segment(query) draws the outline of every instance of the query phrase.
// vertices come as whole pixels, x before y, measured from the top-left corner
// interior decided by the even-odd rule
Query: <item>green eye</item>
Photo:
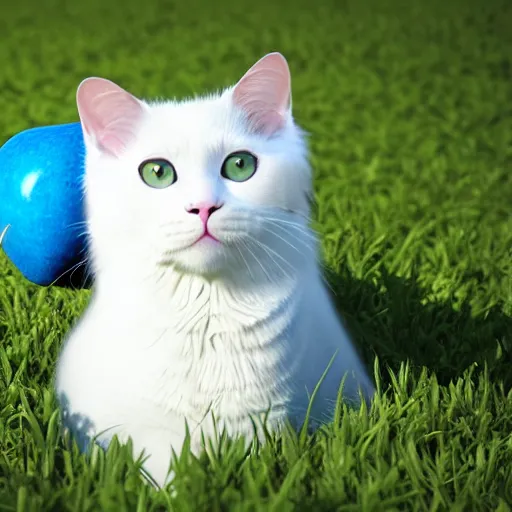
[[[139,167],[139,173],[143,181],[149,186],[153,188],[166,188],[173,184],[177,179],[177,174],[172,164],[166,160],[162,159],[155,159],[142,162]]]
[[[257,158],[249,152],[242,151],[230,154],[225,160],[221,169],[221,175],[230,180],[237,182],[242,182],[247,180],[253,176],[257,168]]]

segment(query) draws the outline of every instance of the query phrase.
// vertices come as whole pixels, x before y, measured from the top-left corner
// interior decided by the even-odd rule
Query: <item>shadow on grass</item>
[[[512,387],[512,319],[496,307],[480,317],[472,316],[469,304],[465,304],[458,312],[449,304],[432,303],[422,304],[425,293],[414,281],[383,273],[380,280],[379,287],[356,279],[342,269],[339,274],[328,270],[326,276],[335,294],[334,300],[366,362],[370,366],[375,354],[379,357],[381,369],[388,365],[394,370],[398,370],[401,362],[409,359],[414,368],[424,366],[436,373],[439,382],[446,385],[450,380],[460,376],[465,369],[475,362],[482,366],[487,362],[492,381],[503,381],[506,391]],[[387,384],[390,376],[384,370],[381,376]],[[503,354],[497,358],[499,346]]]

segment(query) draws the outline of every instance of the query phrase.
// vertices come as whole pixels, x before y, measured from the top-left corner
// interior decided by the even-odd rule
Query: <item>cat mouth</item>
[[[213,241],[217,243],[222,243],[217,238],[210,233],[207,227],[205,227],[205,231],[203,233],[193,244],[194,245],[204,240],[206,240]]]

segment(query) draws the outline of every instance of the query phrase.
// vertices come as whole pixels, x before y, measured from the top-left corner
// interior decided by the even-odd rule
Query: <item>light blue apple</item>
[[[15,135],[0,148],[0,232],[2,236],[2,248],[12,262],[30,282],[45,286],[56,282],[64,285],[69,282],[73,268],[86,257],[86,239],[84,235],[84,207],[82,182],[84,170],[84,146],[82,129],[80,122],[28,129]]]

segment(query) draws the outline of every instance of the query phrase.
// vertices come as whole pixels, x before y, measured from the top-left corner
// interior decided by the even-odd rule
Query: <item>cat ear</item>
[[[271,135],[285,126],[287,114],[291,108],[291,80],[289,68],[286,59],[280,53],[276,52],[265,56],[252,66],[236,85],[233,91],[233,102],[245,112],[256,131],[265,135]]]
[[[82,81],[78,88],[76,97],[78,109],[83,130],[101,150],[118,157],[134,139],[137,127],[142,118],[145,111],[144,106],[138,99],[111,81],[101,78],[91,77]]]

